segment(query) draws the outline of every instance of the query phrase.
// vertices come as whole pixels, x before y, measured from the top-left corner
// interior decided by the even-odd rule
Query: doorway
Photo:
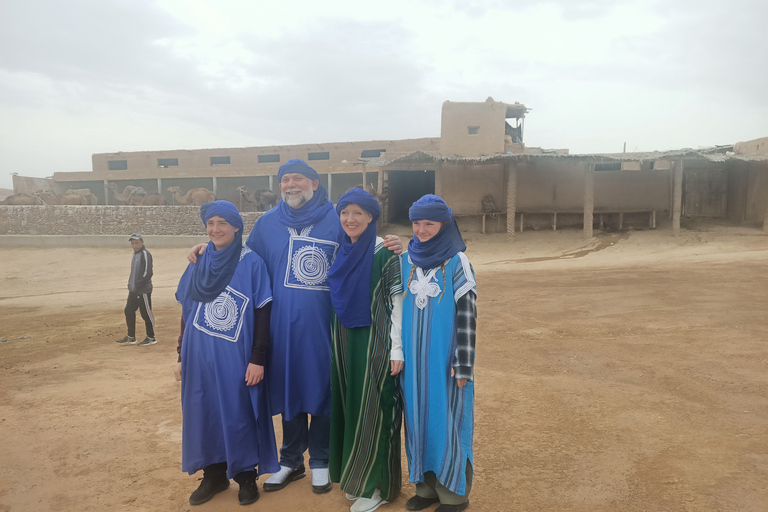
[[[388,182],[389,192],[387,222],[401,224],[410,224],[408,211],[414,202],[426,194],[434,194],[435,190],[435,171],[431,170],[424,170],[422,171],[388,171]]]

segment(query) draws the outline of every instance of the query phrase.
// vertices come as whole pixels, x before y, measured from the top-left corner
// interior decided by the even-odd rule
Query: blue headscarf
[[[376,223],[381,211],[380,205],[372,195],[361,189],[356,188],[348,191],[339,200],[335,211],[340,214],[348,205],[355,204],[372,215],[372,221],[359,237],[356,243],[352,243],[348,235],[344,236],[340,248],[328,274],[331,298],[337,316],[345,328],[363,327],[371,325],[370,293],[371,277],[376,237]]]
[[[198,262],[193,268],[189,290],[190,297],[195,301],[205,303],[213,301],[226,287],[231,280],[239,261],[242,248],[243,220],[235,205],[228,201],[219,200],[203,204],[200,209],[200,215],[204,225],[214,216],[218,216],[234,227],[239,228],[232,243],[222,250],[216,250],[212,241],[209,242],[203,255],[198,258]]]
[[[458,252],[466,250],[466,246],[461,236],[451,208],[447,205],[443,199],[435,195],[427,194],[415,202],[409,210],[409,216],[412,223],[421,220],[427,220],[446,223],[434,238],[422,243],[415,234],[408,245],[408,253],[411,260],[415,265],[425,270],[431,269],[439,266],[445,261],[455,256]]]
[[[333,209],[333,204],[329,201],[327,189],[320,182],[318,188],[313,193],[313,197],[299,208],[292,208],[283,200],[278,203],[276,213],[283,224],[291,228],[302,229],[319,221]],[[279,168],[278,181],[281,181],[283,176],[288,173],[299,173],[313,180],[320,181],[319,173],[301,159],[291,159]]]

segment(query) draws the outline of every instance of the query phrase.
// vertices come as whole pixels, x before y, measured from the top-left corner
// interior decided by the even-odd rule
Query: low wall
[[[150,207],[132,206],[77,206],[71,205],[18,206],[0,205],[0,235],[129,235],[133,233],[139,233],[143,235],[184,235],[205,236],[205,229],[199,217],[199,207],[189,206],[154,206]],[[245,226],[244,236],[248,235],[256,220],[261,216],[263,212],[242,212]]]

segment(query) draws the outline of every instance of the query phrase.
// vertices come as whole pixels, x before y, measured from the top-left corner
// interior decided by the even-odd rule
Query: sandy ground
[[[510,246],[502,235],[469,235],[467,251],[478,276],[478,350],[476,376],[475,480],[470,511],[768,511],[768,237],[756,229],[715,226],[694,226],[675,239],[668,230],[600,234],[589,244],[575,231],[524,233]],[[154,301],[160,342],[152,347],[118,346],[114,341],[124,335],[123,312],[131,247],[123,249],[0,249],[0,340],[0,382],[0,511],[190,511],[187,499],[199,480],[180,471],[181,416],[178,384],[172,378],[179,310],[172,296],[185,263],[183,249],[151,249],[155,260]],[[336,486],[331,494],[314,496],[308,477],[277,493],[264,493],[251,510],[347,510],[350,504]],[[236,484],[195,511],[245,510],[236,503]],[[414,487],[407,483],[399,500],[379,510],[402,510]]]

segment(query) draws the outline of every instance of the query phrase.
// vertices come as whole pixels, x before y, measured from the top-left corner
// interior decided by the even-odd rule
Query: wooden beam
[[[682,185],[684,168],[684,164],[682,159],[676,162],[674,173],[673,200],[673,212],[672,219],[673,235],[677,237],[680,233],[680,225],[682,201]]]
[[[591,239],[593,236],[593,224],[594,202],[594,164],[587,164],[587,165],[584,171],[584,191],[583,214],[583,235],[585,239]]]
[[[504,164],[507,171],[507,231],[507,240],[511,242],[515,240],[515,223],[517,192],[517,165],[510,162]],[[522,223],[521,225],[521,232],[522,230]]]

